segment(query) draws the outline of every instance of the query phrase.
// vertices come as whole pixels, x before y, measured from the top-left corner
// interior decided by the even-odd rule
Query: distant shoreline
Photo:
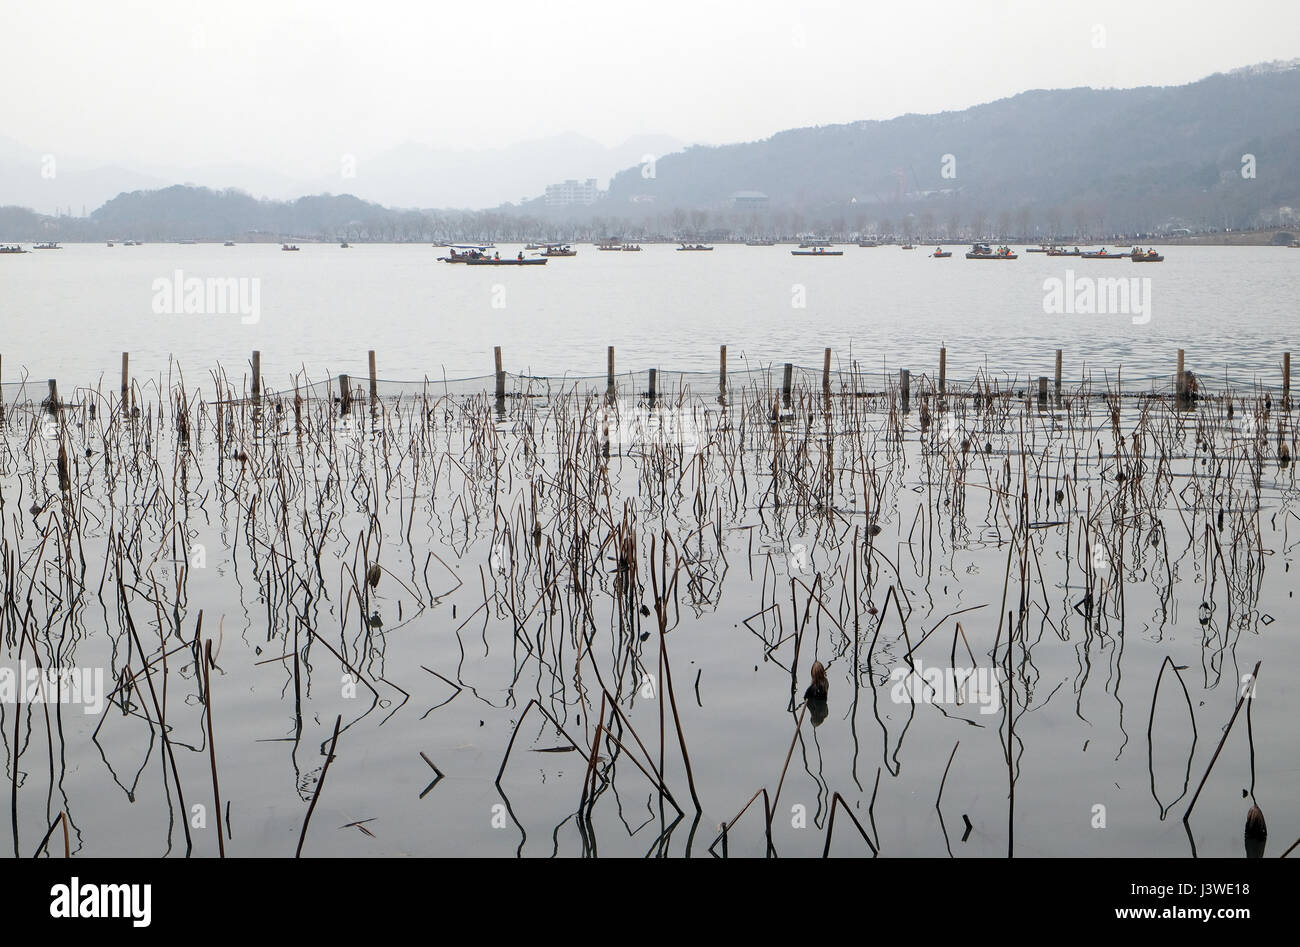
[[[1046,242],[1038,239],[987,237],[980,242],[1032,247],[1046,244],[1065,247],[1082,246],[1271,246],[1286,247],[1290,240],[1300,238],[1300,224],[1293,228],[1270,228],[1265,230],[1199,233],[1184,235],[1141,236],[1123,235],[1106,239],[1068,237]],[[235,239],[236,244],[278,245],[288,241],[309,245],[331,245],[340,242],[335,239],[307,236],[287,238],[258,236]],[[362,238],[349,238],[349,243],[365,245],[420,245],[441,248],[460,244],[432,243],[422,240],[369,240]],[[916,237],[910,241],[916,246],[963,246],[970,242],[968,238],[954,239]],[[711,244],[744,246],[749,237],[688,238],[685,242],[697,242],[702,239]],[[678,246],[684,240],[659,236],[635,238],[637,244]],[[57,243],[71,245],[103,245],[103,239],[80,240],[62,239]],[[774,237],[774,246],[800,245],[800,237]],[[898,245],[906,241],[903,237],[876,238],[881,248]],[[180,239],[153,239],[142,242],[147,245],[183,245]],[[829,245],[848,246],[858,243],[857,238],[828,238]],[[219,244],[230,238],[207,237],[194,239],[197,244]],[[598,245],[600,240],[570,240],[565,242],[575,246]],[[521,245],[529,241],[501,239],[496,242],[503,246]],[[0,245],[8,243],[31,243],[31,240],[8,240],[0,237]]]

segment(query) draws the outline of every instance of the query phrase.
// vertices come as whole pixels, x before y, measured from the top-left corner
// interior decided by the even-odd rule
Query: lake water
[[[820,369],[824,347],[833,347],[837,365],[935,372],[940,345],[947,345],[949,376],[968,379],[978,370],[1029,376],[1052,374],[1054,349],[1063,349],[1065,378],[1121,371],[1127,379],[1171,378],[1178,348],[1186,349],[1187,367],[1207,377],[1277,381],[1282,350],[1295,340],[1300,253],[1282,248],[1169,247],[1164,263],[1099,262],[1022,253],[1016,262],[967,262],[959,245],[951,259],[930,259],[927,249],[845,247],[845,256],[819,259],[791,256],[789,247],[718,246],[712,253],[677,252],[672,246],[647,245],[641,253],[601,252],[584,244],[575,258],[556,258],[539,268],[469,267],[435,262],[446,251],[421,245],[303,245],[296,254],[268,244],[107,246],[95,244],[0,258],[0,317],[4,325],[3,379],[59,377],[63,386],[118,380],[121,351],[130,351],[135,376],[154,379],[167,372],[169,355],[196,382],[218,362],[238,379],[257,348],[268,387],[288,386],[292,373],[365,375],[368,349],[376,349],[380,378],[411,381],[488,375],[493,369],[492,347],[500,345],[508,372],[603,375],[608,345],[617,347],[617,370],[716,371],[719,345],[727,343],[730,369],[787,362]],[[1044,313],[1045,279],[1067,280],[1069,270],[1082,277],[1149,278],[1150,321],[1134,324],[1143,315]],[[184,278],[257,280],[260,307],[256,324],[233,314],[160,314],[154,311],[155,280],[175,280],[178,270]],[[514,256],[519,247],[501,246],[502,257]]]
[[[820,855],[835,793],[886,856],[1241,855],[1249,790],[1267,814],[1273,856],[1300,834],[1300,770],[1295,751],[1300,653],[1293,622],[1297,517],[1294,415],[1277,401],[1279,353],[1294,348],[1298,252],[1268,249],[1175,249],[1161,265],[1091,264],[1151,280],[1152,317],[1044,315],[1043,280],[1090,264],[1028,255],[1011,264],[928,259],[921,250],[847,248],[846,257],[808,261],[781,247],[581,254],[522,271],[439,265],[429,247],[74,247],[1,260],[5,371],[116,386],[119,352],[130,350],[137,376],[161,372],[174,352],[194,385],[216,360],[231,368],[259,347],[269,385],[285,385],[293,368],[363,374],[366,348],[378,349],[382,378],[483,375],[499,343],[512,371],[603,374],[606,344],[618,345],[620,367],[715,371],[717,343],[729,344],[729,367],[788,360],[819,367],[822,348],[928,373],[945,342],[952,380],[987,369],[1050,374],[1052,349],[1066,349],[1066,402],[1042,407],[1008,398],[900,402],[802,389],[780,425],[771,424],[771,379],[750,378],[722,411],[711,374],[678,413],[654,413],[631,385],[622,386],[606,461],[598,398],[404,400],[341,417],[336,403],[188,406],[190,442],[181,444],[174,404],[127,420],[102,401],[50,415],[9,399],[0,445],[5,554],[14,565],[0,666],[29,662],[103,670],[108,691],[134,679],[101,714],[0,700],[5,761],[19,756],[17,851],[30,856],[60,811],[68,812],[76,854],[179,855],[187,818],[196,855],[216,855],[218,822],[231,855],[292,855],[338,718],[343,728],[303,848],[308,855],[702,855],[762,787],[774,801],[771,842],[781,855]],[[1198,373],[1272,384],[1268,406],[1250,392],[1180,410],[1131,399],[1111,416],[1101,373],[1167,377],[1179,346]],[[261,279],[261,320],[153,314],[152,279],[186,275]],[[218,818],[193,639],[200,612],[215,655],[211,704],[222,809]],[[667,695],[652,579],[668,537],[678,580],[664,607],[673,701]],[[971,674],[983,690],[958,700],[907,684],[908,665]],[[761,795],[727,832],[730,856],[762,856],[767,849]],[[1189,835],[1180,823],[1257,661],[1261,675],[1197,801]],[[604,694],[621,712],[598,747],[596,803],[578,812]],[[804,711],[812,660],[828,666],[826,718]],[[835,820],[833,854],[871,854],[842,809]],[[58,444],[70,455],[69,490],[58,484]],[[1090,396],[1074,390],[1085,359],[1095,375]],[[661,769],[682,821],[649,775]]]

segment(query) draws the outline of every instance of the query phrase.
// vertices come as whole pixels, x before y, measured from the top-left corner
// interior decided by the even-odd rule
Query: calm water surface
[[[961,422],[975,453],[937,447],[913,410],[891,448],[885,410],[858,417],[881,491],[868,502],[853,469],[836,466],[833,525],[801,508],[818,477],[768,493],[773,466],[765,408],[745,416],[745,449],[724,459],[713,449],[658,493],[637,449],[614,450],[605,509],[634,520],[648,605],[650,539],[671,531],[686,562],[669,642],[676,696],[703,810],[693,841],[685,776],[668,715],[666,779],[689,815],[670,835],[669,853],[699,855],[761,786],[775,793],[798,721],[790,706],[794,627],[806,620],[795,678],[801,695],[814,655],[830,666],[829,716],[801,728],[775,813],[772,839],[782,855],[820,855],[831,796],[838,791],[888,855],[1005,856],[1009,845],[1004,716],[892,700],[890,679],[911,648],[925,665],[963,664],[958,619],[978,665],[991,669],[1001,610],[1014,609],[1019,580],[1005,593],[1011,534],[991,491],[1029,471],[1034,487],[1029,617],[1015,655],[1015,850],[1018,855],[1190,855],[1180,819],[1238,700],[1241,677],[1263,661],[1252,717],[1255,795],[1269,819],[1271,855],[1300,835],[1300,776],[1294,722],[1300,715],[1300,646],[1294,633],[1296,469],[1275,463],[1274,423],[1294,442],[1291,416],[1273,410],[1259,457],[1215,405],[1147,422],[1145,450],[1158,435],[1173,460],[1162,487],[1150,455],[1139,488],[1159,501],[1146,507],[1115,480],[1126,466],[1105,408],[1087,415],[1025,414],[1034,449],[1020,456],[1021,415]],[[239,423],[237,439],[218,448],[209,412],[186,462],[174,467],[170,426],[122,437],[159,458],[159,468],[119,466],[112,505],[98,455],[115,421],[72,415],[79,549],[89,562],[77,596],[53,578],[61,548],[43,533],[63,522],[51,442],[34,416],[11,410],[0,456],[5,541],[51,590],[37,601],[46,656],[110,669],[110,680],[139,665],[104,573],[107,542],[122,529],[136,538],[124,583],[147,652],[177,616],[188,638],[200,612],[218,655],[213,685],[216,744],[233,854],[292,855],[337,714],[346,726],[311,826],[309,855],[581,855],[585,841],[574,815],[587,768],[576,752],[546,753],[565,741],[534,709],[523,723],[499,792],[493,782],[524,707],[536,697],[586,742],[599,693],[590,659],[576,668],[566,595],[543,635],[544,590],[565,587],[567,568],[551,574],[497,561],[502,529],[520,539],[538,501],[545,544],[585,543],[565,517],[587,484],[558,475],[554,404],[485,424],[408,406],[405,419],[311,420],[339,454],[296,443],[288,410]],[[258,347],[272,383],[296,368],[358,372],[373,346],[385,378],[483,374],[498,343],[514,370],[600,373],[606,344],[618,345],[622,371],[651,365],[712,371],[718,342],[731,345],[731,366],[788,359],[819,366],[821,348],[928,370],[941,340],[954,377],[984,366],[1048,373],[1054,347],[1067,350],[1067,368],[1163,374],[1180,345],[1202,373],[1276,379],[1278,353],[1294,347],[1298,254],[1287,250],[1177,249],[1158,267],[1098,264],[1152,279],[1153,318],[1044,316],[1042,280],[1088,264],[1035,257],[980,265],[880,247],[822,261],[791,258],[787,248],[721,247],[712,254],[594,252],[523,271],[437,265],[432,248],[305,246],[297,255],[266,246],[72,247],[0,261],[5,371],[116,384],[118,352],[130,349],[138,374],[161,371],[174,353],[192,381],[217,360],[233,367]],[[20,850],[29,855],[55,815],[68,810],[77,853],[155,855],[184,850],[159,737],[138,703],[96,718],[63,711],[52,779],[42,712],[0,703],[6,760],[20,724]],[[1240,857],[1252,762],[1243,712],[1191,820],[1197,854]],[[669,822],[650,784],[624,757],[591,822],[600,854],[645,855]],[[261,278],[262,320],[153,315],[151,281],[179,266],[189,275]],[[191,658],[172,654],[167,715],[188,806],[210,803],[211,777]],[[590,554],[595,657],[608,684],[619,660],[611,546]],[[857,655],[844,602],[852,538],[877,524]],[[301,697],[290,669],[298,611],[382,691],[377,709],[323,644],[302,652]],[[636,665],[625,667],[621,706],[657,760],[662,694],[643,695]],[[274,563],[309,561],[302,516],[328,525],[320,589],[279,584]],[[175,613],[176,547],[158,496],[181,498],[187,541],[204,545]],[[1089,543],[1111,542],[1106,609],[1087,615],[1083,521]],[[731,855],[763,855],[761,798],[730,833]],[[283,483],[261,464],[287,463],[292,526],[286,547],[271,513]],[[640,617],[632,653],[652,676],[659,666],[655,619]],[[370,558],[385,565],[364,620],[350,576]],[[871,615],[894,585],[909,602],[907,634],[892,611]],[[867,853],[849,821],[836,819],[835,853]],[[1152,690],[1166,657],[1181,669],[1193,712],[1167,669],[1153,715]],[[1124,408],[1119,439],[1135,451],[1136,406]],[[411,424],[434,424],[424,453],[409,451]],[[827,611],[803,619],[818,574]],[[838,465],[859,435],[839,419]],[[194,850],[217,853],[211,812]],[[951,476],[965,464],[964,509],[956,509]],[[799,413],[782,428],[796,439],[806,422]],[[421,798],[434,776],[422,752],[446,775]],[[824,456],[814,436],[801,462]],[[11,637],[0,664],[18,660]],[[802,283],[808,308],[791,307]]]
[[[120,352],[129,350],[137,377],[159,377],[172,355],[191,379],[220,363],[237,378],[258,348],[269,387],[279,387],[304,366],[314,375],[366,372],[366,351],[377,349],[380,377],[399,381],[480,376],[492,372],[492,346],[501,345],[509,372],[601,375],[608,345],[617,346],[618,370],[716,370],[718,345],[728,344],[731,369],[788,361],[820,368],[823,348],[832,346],[839,364],[935,371],[939,346],[947,344],[950,377],[971,377],[977,370],[1051,375],[1055,348],[1064,349],[1066,379],[1120,370],[1132,380],[1172,374],[1177,348],[1185,348],[1188,367],[1206,376],[1277,380],[1282,350],[1295,346],[1300,253],[1280,248],[1169,248],[1164,263],[1097,262],[1024,253],[1013,263],[968,262],[957,245],[952,259],[932,260],[927,249],[845,247],[843,258],[792,258],[789,247],[719,246],[711,253],[682,253],[669,246],[648,246],[640,253],[603,253],[581,244],[578,257],[551,259],[545,267],[507,268],[453,266],[435,262],[446,251],[425,246],[304,244],[296,254],[268,244],[122,247],[93,244],[0,258],[0,313],[5,329],[3,379],[59,377],[77,385],[118,379]],[[1150,278],[1151,321],[1137,326],[1128,315],[1044,314],[1044,280],[1071,270],[1078,276]],[[260,321],[245,326],[237,315],[160,315],[153,312],[154,282],[180,271],[187,277],[260,280]],[[503,258],[520,248],[502,245]]]

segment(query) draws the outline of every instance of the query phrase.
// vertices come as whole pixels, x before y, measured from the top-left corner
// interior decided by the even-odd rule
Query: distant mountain
[[[77,215],[95,208],[114,195],[126,191],[160,187],[170,183],[168,179],[72,155],[51,155],[33,150],[10,139],[0,138],[0,204],[32,208],[51,215],[58,213]]]
[[[815,219],[889,223],[934,232],[950,219],[987,223],[986,232],[1093,232],[1149,230],[1173,218],[1214,226],[1242,226],[1300,202],[1300,61],[1250,67],[1178,87],[1107,90],[1079,89],[1035,91],[957,112],[789,130],[755,143],[693,148],[660,159],[653,178],[632,167],[614,176],[601,214],[639,216],[675,208],[706,208],[726,213],[736,192],[755,191],[767,195],[771,210]],[[918,220],[928,214],[929,228]]]
[[[82,214],[123,193],[181,184],[222,189],[233,187],[259,197],[283,201],[305,193],[349,193],[387,206],[485,208],[540,195],[547,185],[571,178],[596,178],[603,187],[617,170],[640,162],[647,153],[659,157],[682,148],[682,142],[664,135],[642,135],[611,148],[577,134],[568,133],[491,150],[447,150],[409,143],[371,157],[340,158],[338,171],[327,177],[295,177],[264,168],[232,163],[190,167],[144,162],[131,168],[73,155],[47,155],[8,139],[0,138],[0,205],[27,207],[45,214]]]
[[[360,237],[364,234],[373,239],[399,239],[406,236],[401,226],[418,220],[419,214],[402,214],[349,195],[317,195],[289,201],[260,200],[235,189],[216,191],[205,188],[174,186],[166,189],[121,194],[93,213],[89,222],[98,235],[125,236],[156,240],[246,237],[260,235],[272,239],[284,236]]]
[[[1300,61],[1253,66],[1174,88],[1038,90],[957,112],[789,130],[758,142],[672,151],[674,140],[647,136],[610,149],[577,135],[558,136],[494,151],[448,152],[409,144],[355,165],[355,175],[317,182],[322,195],[294,200],[259,200],[245,190],[196,187],[136,188],[111,199],[87,219],[48,216],[0,206],[0,239],[271,239],[274,235],[367,240],[585,239],[582,234],[627,236],[821,232],[841,236],[863,230],[930,238],[1102,238],[1186,227],[1195,231],[1300,225]],[[614,161],[626,167],[610,181],[608,195],[593,205],[548,207],[540,197],[546,185],[568,178],[598,177]],[[0,140],[0,169],[15,161],[24,168],[22,187],[40,187],[39,157]],[[14,185],[0,173],[0,202]],[[641,163],[646,154],[656,158],[652,174]],[[486,211],[445,210],[489,205]],[[67,182],[62,162],[56,180]],[[444,210],[394,210],[393,206]]]
[[[50,216],[19,207],[0,207],[0,244],[41,240],[78,241],[133,239],[154,242],[185,240],[216,241],[226,240],[278,242],[285,239],[403,242],[416,241],[539,239],[552,233],[540,220],[491,212],[430,212],[387,208],[349,194],[305,196],[291,201],[260,199],[237,189],[214,190],[208,188],[179,185],[120,194],[86,217]]]
[[[489,208],[540,195],[548,185],[571,179],[596,178],[602,188],[616,171],[641,161],[646,154],[658,156],[680,150],[684,143],[664,135],[638,136],[611,148],[577,134],[568,133],[491,150],[445,150],[414,143],[405,144],[367,160],[357,160],[352,178],[335,177],[312,182],[311,190],[345,190],[370,200],[396,207]]]

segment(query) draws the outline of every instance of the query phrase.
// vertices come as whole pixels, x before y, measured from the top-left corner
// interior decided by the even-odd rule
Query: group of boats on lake
[[[567,243],[544,244],[530,243],[523,249],[540,255],[527,257],[520,250],[515,257],[502,258],[493,244],[457,245],[448,246],[449,255],[438,257],[438,261],[474,265],[543,265],[552,257],[575,257],[579,252]],[[1085,251],[1076,246],[1071,249],[1056,245],[1043,245],[1028,248],[1023,252],[1095,260],[1111,260],[1128,259],[1132,262],[1163,262],[1164,256],[1154,249],[1135,246],[1129,251],[1111,251],[1106,248]],[[969,260],[1016,260],[1019,255],[1006,245],[995,248],[983,243],[974,243],[964,256]],[[842,257],[845,251],[836,248],[828,241],[808,239],[791,251],[791,255],[803,257]],[[620,241],[604,241],[596,244],[598,251],[639,252],[643,249],[639,244],[627,244]],[[675,249],[680,252],[706,252],[715,250],[713,245],[683,243]],[[16,254],[30,252],[19,244],[0,245],[0,254]],[[939,259],[951,258],[953,253],[938,245],[928,256]],[[33,244],[33,250],[56,250],[62,248],[56,241]],[[747,240],[745,246],[774,246],[777,241],[770,239]],[[880,243],[870,240],[858,241],[858,247],[878,247]],[[283,243],[281,251],[299,251],[298,245]],[[125,246],[140,246],[140,241],[128,240],[121,243]],[[902,250],[915,250],[915,245],[908,243],[901,246]],[[349,242],[343,241],[338,245],[345,249],[350,248]],[[225,241],[224,246],[234,247],[234,241]],[[194,240],[181,240],[182,244],[195,244]],[[106,246],[113,247],[114,241],[108,241]]]
[[[1164,256],[1152,248],[1133,247],[1130,251],[1110,251],[1104,247],[1095,251],[1083,251],[1077,246],[1071,250],[1053,245],[1042,245],[1038,247],[1025,249],[1027,253],[1040,253],[1050,256],[1068,256],[1097,260],[1128,259],[1134,262],[1163,262]],[[995,248],[983,243],[976,243],[964,254],[967,260],[1009,261],[1018,259],[1019,255],[1006,245]],[[830,244],[823,242],[802,243],[799,249],[790,251],[793,256],[843,256],[843,250],[829,249]],[[939,259],[952,258],[952,252],[944,250],[942,246],[936,246],[930,257]],[[873,241],[859,242],[859,247],[874,247],[880,245]],[[910,243],[900,246],[904,250],[916,250],[915,245]]]
[[[10,254],[27,253],[28,251],[20,245],[15,244],[13,245],[0,245],[0,254]],[[34,244],[32,249],[37,250],[58,250],[63,248],[57,243],[51,242]]]

